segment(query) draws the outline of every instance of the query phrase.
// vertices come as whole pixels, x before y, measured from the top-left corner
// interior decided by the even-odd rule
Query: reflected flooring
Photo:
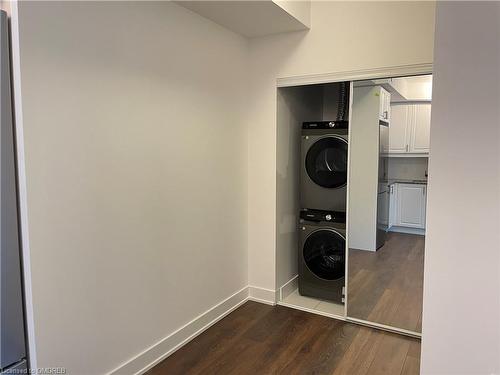
[[[425,236],[396,233],[388,233],[386,244],[376,252],[363,251],[350,249],[348,263],[348,303],[347,310],[348,316],[375,322],[414,331],[421,332],[423,285],[424,249]]]
[[[291,307],[305,308],[317,311],[319,313],[324,313],[334,315],[338,317],[345,317],[345,309],[343,304],[339,304],[328,301],[318,299],[300,295],[297,289],[288,296],[282,300],[282,302],[292,306]]]
[[[271,306],[249,301],[243,305],[146,373],[150,375],[199,374],[283,374],[386,375],[419,375],[420,345],[419,340],[361,326],[322,316],[280,306]]]

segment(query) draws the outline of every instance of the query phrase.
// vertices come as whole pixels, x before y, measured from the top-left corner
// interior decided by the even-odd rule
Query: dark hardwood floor
[[[270,306],[253,302],[248,302],[243,305],[149,371],[147,375],[194,374],[323,374],[346,375],[419,375],[420,344],[419,340],[348,323],[309,313],[280,306]]]
[[[422,316],[424,253],[425,236],[396,233],[388,233],[386,244],[376,252],[350,249],[348,263],[348,316],[375,322],[414,331],[421,332]]]

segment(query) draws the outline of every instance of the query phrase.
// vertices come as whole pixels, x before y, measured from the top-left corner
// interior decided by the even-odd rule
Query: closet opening
[[[279,304],[319,314],[419,337],[421,332],[426,199],[427,192],[432,75],[368,79],[284,87],[277,89],[277,197],[276,276],[279,289]]]

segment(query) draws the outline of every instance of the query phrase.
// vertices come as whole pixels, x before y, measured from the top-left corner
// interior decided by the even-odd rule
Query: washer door
[[[321,279],[330,280],[336,280],[345,276],[345,238],[336,231],[328,229],[322,229],[314,232],[306,239],[303,248],[303,258],[309,270]]]
[[[338,188],[346,185],[347,181],[347,169],[348,147],[347,141],[342,138],[334,136],[321,138],[310,147],[306,155],[305,162],[305,167],[308,175],[316,184],[325,188]]]

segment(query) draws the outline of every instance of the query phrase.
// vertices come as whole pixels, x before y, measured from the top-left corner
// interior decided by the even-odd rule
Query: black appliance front
[[[328,300],[342,304],[344,299],[343,292],[345,281],[346,248],[345,233],[345,225],[333,223],[303,223],[301,227],[301,237],[299,253],[299,292],[301,295]]]
[[[313,209],[333,211],[346,211],[346,195],[348,163],[348,129],[336,129],[332,130],[322,129],[302,129],[301,154],[302,162],[300,178],[300,204],[303,209]]]
[[[318,140],[311,146],[307,152],[305,162],[305,168],[310,179],[320,186],[328,189],[341,187],[346,185],[347,181],[347,168],[348,146],[346,139],[336,136],[327,136]]]

